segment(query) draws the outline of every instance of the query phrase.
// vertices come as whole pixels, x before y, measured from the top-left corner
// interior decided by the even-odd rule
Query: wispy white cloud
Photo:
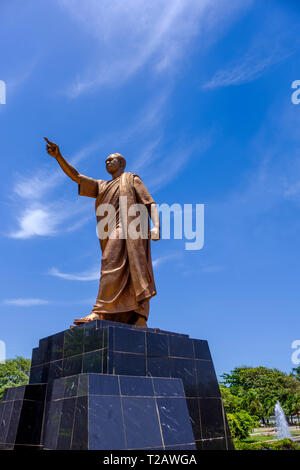
[[[135,172],[142,170],[147,166],[154,165],[159,158],[160,157],[159,144],[161,142],[161,138],[157,138],[147,144],[145,148],[143,149],[134,163],[134,168]]]
[[[161,127],[166,114],[166,106],[167,100],[171,92],[171,85],[168,89],[161,91],[157,96],[152,97],[150,101],[145,103],[138,111],[133,121],[121,130],[111,132],[105,135],[101,135],[96,139],[86,145],[71,157],[70,161],[73,165],[77,165],[81,161],[97,152],[101,152],[103,156],[103,162],[107,155],[112,152],[119,151],[119,147],[123,146],[134,139],[138,136],[145,136],[145,148],[139,151],[138,157],[133,161],[134,169],[137,170],[144,166],[151,150],[158,146],[161,139],[162,130]],[[153,132],[157,136],[153,139]],[[116,149],[116,141],[118,147]],[[153,153],[150,154],[152,158]]]
[[[15,299],[7,299],[2,302],[5,305],[24,307],[36,306],[47,305],[50,303],[48,300],[35,298],[19,298]]]
[[[177,253],[172,253],[164,256],[158,257],[160,258],[155,258],[152,263],[154,268],[156,268],[166,262],[172,259],[177,259],[182,257],[182,253],[175,252]]]
[[[48,192],[56,187],[65,178],[61,171],[55,170],[50,171],[43,169],[37,171],[31,175],[27,177],[23,175],[18,177],[13,189],[14,193],[18,195],[21,198],[25,199],[38,200],[45,196]]]
[[[210,202],[205,225],[206,239],[210,241],[210,249],[207,253],[207,266],[223,266],[230,271],[230,276],[242,278],[245,288],[252,292],[252,288],[249,289],[247,270],[262,274],[267,272],[274,276],[274,283],[280,290],[280,281],[282,274],[282,266],[286,266],[286,270],[295,265],[293,254],[297,252],[297,234],[300,228],[298,215],[300,207],[300,153],[299,149],[300,139],[299,134],[300,116],[297,107],[291,104],[286,104],[286,96],[283,103],[276,101],[266,115],[261,128],[253,140],[249,142],[243,158],[250,162],[239,176],[238,181],[228,194],[222,192]],[[218,275],[207,271],[203,265],[204,270],[200,268],[204,275],[211,276]],[[271,273],[272,266],[279,271]],[[280,265],[280,260],[287,264]]]
[[[80,77],[71,85],[69,92],[70,96],[75,97],[89,90],[94,89],[100,85],[115,85],[126,80],[140,69],[158,50],[166,42],[164,52],[160,49],[160,67],[166,59],[161,56],[166,54],[167,50],[175,52],[175,48],[167,47],[172,38],[175,34],[178,26],[176,21],[185,8],[184,2],[180,0],[174,0],[167,8],[165,2],[147,4],[130,0],[125,3],[119,0],[113,3],[105,0],[101,2],[90,0],[83,2],[63,0],[62,3],[66,8],[79,22],[83,27],[88,29],[98,40],[101,46],[101,58],[96,70],[94,69]]]
[[[76,79],[70,86],[67,92],[69,96],[74,98],[89,91],[94,91],[100,86],[119,86],[143,68],[150,65],[152,73],[163,73],[174,71],[182,58],[187,47],[191,47],[191,39],[202,37],[217,36],[227,23],[236,19],[238,12],[244,11],[252,4],[251,0],[238,1],[232,0],[229,9],[226,1],[204,0],[200,1],[196,0],[158,0],[154,2],[138,2],[134,0],[116,0],[112,2],[108,0],[99,1],[95,0],[60,0],[59,4],[76,20],[81,28],[97,40],[96,57],[86,71],[79,73]],[[205,47],[205,41],[202,41],[202,47]]]
[[[262,57],[253,51],[254,52],[250,52],[239,61],[234,61],[228,65],[226,69],[218,71],[203,87],[205,89],[212,89],[246,83],[253,81],[261,76],[272,66],[283,61],[291,55],[292,51],[287,51],[278,56],[274,51],[269,51],[269,55]]]
[[[88,305],[93,303],[95,299],[80,299],[78,300],[74,299],[70,301],[55,301],[43,299],[33,298],[19,298],[15,299],[6,299],[2,301],[2,305],[10,306],[23,307],[28,307],[48,305],[71,305],[76,304],[76,305],[80,304]]]
[[[228,244],[228,238],[233,248],[248,239],[249,233],[253,234],[257,230],[263,230],[270,224],[278,222],[282,208],[287,208],[291,211],[297,211],[300,204],[300,153],[299,149],[300,139],[298,131],[300,124],[300,117],[297,107],[291,104],[281,103],[276,102],[269,111],[260,130],[249,145],[249,152],[255,156],[256,166],[250,171],[241,176],[239,186],[234,189],[228,197],[213,206],[217,215],[214,222],[219,228],[214,233],[220,232]],[[297,226],[297,218],[291,221],[291,226]],[[267,215],[274,214],[277,207],[277,217]]]
[[[66,181],[66,176],[58,166],[57,162],[52,157],[53,169],[50,170],[48,166],[37,170],[31,174],[26,176],[22,175],[17,175],[16,182],[13,188],[14,193],[23,199],[34,200],[41,200],[46,196],[54,189],[61,184]],[[70,162],[75,165],[89,156],[98,149],[102,142],[103,145],[103,139],[97,141],[89,144],[88,144],[82,148],[70,158]],[[51,160],[51,157],[47,158]]]
[[[198,138],[187,146],[182,147],[179,145],[176,151],[169,151],[167,156],[158,162],[154,162],[154,165],[149,168],[148,172],[150,173],[148,187],[154,192],[166,185],[180,173],[193,155],[197,155],[197,158],[204,154],[211,144],[211,135],[208,134],[202,138]],[[149,155],[149,161],[151,158]]]
[[[80,162],[88,157],[98,150],[102,146],[103,146],[107,138],[108,137],[101,136],[100,138],[93,142],[88,144],[82,148],[71,157],[70,160],[71,164],[76,165]]]
[[[56,231],[57,226],[59,222],[57,219],[57,213],[56,215],[52,213],[48,210],[44,208],[27,208],[22,215],[18,218],[19,228],[8,235],[12,238],[21,239],[27,239],[36,236],[41,236],[54,235]]]
[[[242,84],[250,82],[260,77],[265,73],[273,66],[282,62],[295,53],[299,47],[299,41],[295,39],[296,35],[291,31],[287,33],[286,30],[284,32],[266,31],[262,34],[258,35],[246,53],[230,62],[225,68],[218,70],[212,78],[208,82],[203,85],[203,89],[212,89]],[[276,40],[274,42],[274,36],[276,36]]]
[[[23,70],[18,71],[18,73],[8,77],[7,82],[8,91],[10,94],[16,92],[32,75],[38,61],[38,58],[35,58],[35,59],[28,63],[26,65],[23,69]]]
[[[51,268],[48,273],[49,274],[53,276],[67,280],[76,281],[92,281],[99,280],[100,276],[100,270],[96,268],[86,271],[79,273],[64,273],[60,271],[56,268]]]
[[[18,239],[29,239],[38,236],[53,236],[64,231],[73,231],[81,227],[90,217],[83,216],[86,214],[86,205],[76,201],[72,203],[62,200],[48,203],[36,202],[29,202],[28,206],[20,210],[20,215],[17,217],[16,228],[7,233],[7,237]],[[77,219],[75,223],[73,221]]]
[[[78,221],[71,225],[66,227],[65,230],[67,232],[73,232],[79,229],[84,226],[87,222],[91,220],[91,217],[89,216],[85,217],[81,217]]]
[[[91,281],[99,281],[100,277],[100,270],[98,266],[89,270],[77,273],[68,273],[62,272],[56,268],[51,268],[48,272],[49,275],[63,279],[73,281],[84,281],[82,282]],[[157,268],[157,267],[171,259],[180,257],[180,254],[176,252],[177,253],[173,253],[163,256],[162,256],[153,260],[153,267]]]

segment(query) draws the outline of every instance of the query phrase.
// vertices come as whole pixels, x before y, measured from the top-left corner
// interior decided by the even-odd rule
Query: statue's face
[[[123,165],[122,164],[122,160],[117,156],[113,154],[112,154],[108,156],[106,160],[106,169],[108,173],[112,174],[121,169],[122,169]]]

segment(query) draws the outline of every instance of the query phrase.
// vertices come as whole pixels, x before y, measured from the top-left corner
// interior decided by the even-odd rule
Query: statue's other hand
[[[50,141],[45,137],[44,136],[44,140],[47,142],[46,149],[47,153],[51,156],[55,158],[56,158],[59,156],[60,152],[58,145]]]
[[[160,232],[159,228],[158,228],[155,227],[150,230],[150,236],[153,241],[157,241],[160,240]]]

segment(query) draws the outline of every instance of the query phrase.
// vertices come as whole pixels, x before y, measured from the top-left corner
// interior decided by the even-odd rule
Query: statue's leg
[[[100,319],[108,321],[123,323],[138,326],[142,326],[147,327],[146,318],[138,313],[134,311],[127,311],[129,312],[125,312],[110,314],[100,314]]]
[[[123,323],[128,324],[133,324],[135,312],[131,311],[126,312],[112,313],[107,313],[101,314],[101,319],[108,321]]]
[[[147,327],[147,325],[146,318],[143,316],[135,312],[134,311],[135,315],[134,322],[132,324],[136,326]]]

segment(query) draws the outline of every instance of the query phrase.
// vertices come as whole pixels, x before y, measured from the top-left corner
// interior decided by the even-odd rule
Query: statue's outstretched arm
[[[75,182],[79,184],[80,182],[80,174],[61,154],[58,145],[50,141],[45,137],[44,138],[47,143],[46,149],[49,155],[56,159],[61,167],[65,174],[69,177]]]

